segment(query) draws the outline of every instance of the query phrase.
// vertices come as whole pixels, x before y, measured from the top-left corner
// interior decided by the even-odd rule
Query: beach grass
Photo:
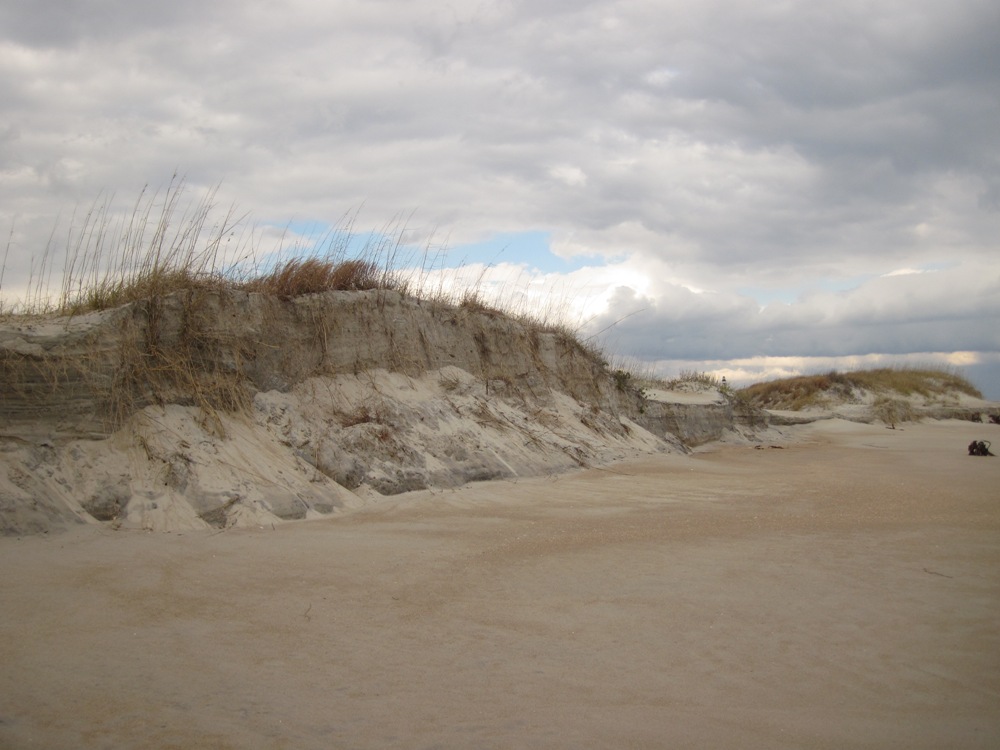
[[[54,227],[44,248],[32,252],[28,281],[14,289],[8,267],[15,244],[12,228],[0,267],[0,316],[75,315],[110,309],[183,291],[249,292],[286,299],[332,291],[390,290],[419,299],[472,312],[512,318],[534,329],[576,337],[582,325],[572,325],[566,313],[568,299],[547,299],[543,306],[531,303],[515,281],[500,289],[483,281],[489,268],[444,268],[447,251],[428,238],[423,246],[413,245],[406,217],[401,215],[368,232],[357,229],[358,212],[345,214],[336,224],[319,235],[300,235],[286,228],[277,238],[252,225],[247,214],[218,205],[217,188],[192,194],[182,177],[174,177],[165,190],[143,189],[129,210],[120,210],[111,195],[102,197],[81,215],[74,214],[62,242],[56,240],[61,231]],[[592,350],[598,347],[589,339],[580,345]]]
[[[924,367],[889,367],[867,369],[845,372],[832,371],[822,374],[805,375],[756,383],[738,390],[740,395],[756,406],[769,409],[796,410],[819,405],[831,397],[848,398],[856,391],[867,391],[877,394],[894,394],[906,397],[915,395],[930,398],[943,396],[957,392],[976,398],[982,398],[982,394],[968,379],[946,368]]]

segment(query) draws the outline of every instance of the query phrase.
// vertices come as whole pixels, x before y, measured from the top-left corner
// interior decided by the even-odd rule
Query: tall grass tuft
[[[385,273],[371,260],[354,259],[338,262],[316,258],[301,259],[290,259],[271,272],[249,280],[239,285],[244,290],[286,298],[332,291],[359,291],[394,287],[392,276]]]
[[[366,237],[355,232],[356,214],[348,214],[329,232],[306,243],[282,235],[275,250],[261,251],[261,232],[247,225],[247,216],[231,208],[219,214],[216,204],[217,188],[189,201],[184,180],[175,176],[164,191],[142,190],[128,213],[118,213],[113,196],[102,196],[81,216],[73,215],[62,247],[55,227],[42,253],[33,253],[30,276],[17,300],[4,285],[15,236],[12,226],[0,268],[0,314],[75,314],[103,310],[188,290],[241,290],[288,297],[334,290],[408,289],[408,281],[397,271],[404,249],[405,224],[389,222]]]
[[[129,218],[117,222],[110,217],[110,201],[88,215],[66,257],[60,308],[64,312],[104,309],[185,289],[219,282],[218,271],[219,252],[224,239],[240,222],[231,209],[214,227],[208,223],[213,211],[215,190],[210,191],[194,206],[181,206],[184,181],[173,181],[160,201],[157,194],[141,193]]]

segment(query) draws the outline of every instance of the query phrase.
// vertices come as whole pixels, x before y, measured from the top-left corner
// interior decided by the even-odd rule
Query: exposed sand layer
[[[287,392],[257,393],[249,414],[229,415],[176,404],[144,408],[107,439],[44,439],[0,434],[0,535],[20,536],[103,522],[114,527],[161,531],[267,525],[343,512],[410,489],[451,488],[472,481],[545,475],[662,450],[684,450],[670,433],[659,438],[621,413],[614,413],[555,390],[540,390],[528,394],[493,386],[454,366],[415,377],[383,371],[307,379]],[[733,426],[731,416],[715,427]]]
[[[780,449],[720,445],[688,455],[664,454],[551,478],[471,484],[451,491],[404,493],[348,514],[275,527],[152,533],[87,526],[62,534],[0,539],[0,746],[15,748],[649,747],[834,748],[994,748],[1000,736],[1000,458],[969,458],[964,446],[1000,431],[996,426],[953,421],[903,425],[902,429],[829,420],[787,429]]]
[[[725,404],[727,400],[721,391],[713,387],[704,387],[702,388],[690,388],[683,390],[646,389],[644,392],[647,398],[659,402],[689,405],[708,406]]]

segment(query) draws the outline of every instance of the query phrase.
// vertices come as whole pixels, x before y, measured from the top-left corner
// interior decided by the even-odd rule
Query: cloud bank
[[[263,227],[306,221],[328,226],[362,205],[362,220],[379,227],[404,213],[416,246],[432,236],[445,236],[455,258],[492,237],[510,236],[511,246],[484,278],[519,278],[531,300],[559,293],[590,334],[606,328],[609,347],[647,362],[725,362],[754,357],[835,357],[971,352],[987,362],[1000,348],[998,337],[1000,194],[1000,6],[986,0],[810,3],[658,0],[406,2],[400,0],[170,3],[9,0],[0,7],[0,228],[10,234],[4,288],[15,289],[52,233],[102,194],[118,195],[126,206],[144,185],[162,186],[180,171],[196,196],[219,184],[219,202],[246,208]],[[518,249],[519,235],[548,238],[548,251]]]

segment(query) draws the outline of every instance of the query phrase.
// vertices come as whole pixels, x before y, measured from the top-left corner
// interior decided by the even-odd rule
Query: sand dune
[[[555,477],[476,483],[452,490],[401,494],[348,513],[275,527],[152,533],[87,526],[66,533],[0,540],[0,661],[0,746],[59,748],[603,747],[880,748],[996,747],[1000,742],[1000,459],[967,457],[968,441],[988,438],[996,426],[953,421],[908,424],[897,430],[833,419],[786,429],[767,438],[782,449],[716,444],[689,455],[665,453]]]

